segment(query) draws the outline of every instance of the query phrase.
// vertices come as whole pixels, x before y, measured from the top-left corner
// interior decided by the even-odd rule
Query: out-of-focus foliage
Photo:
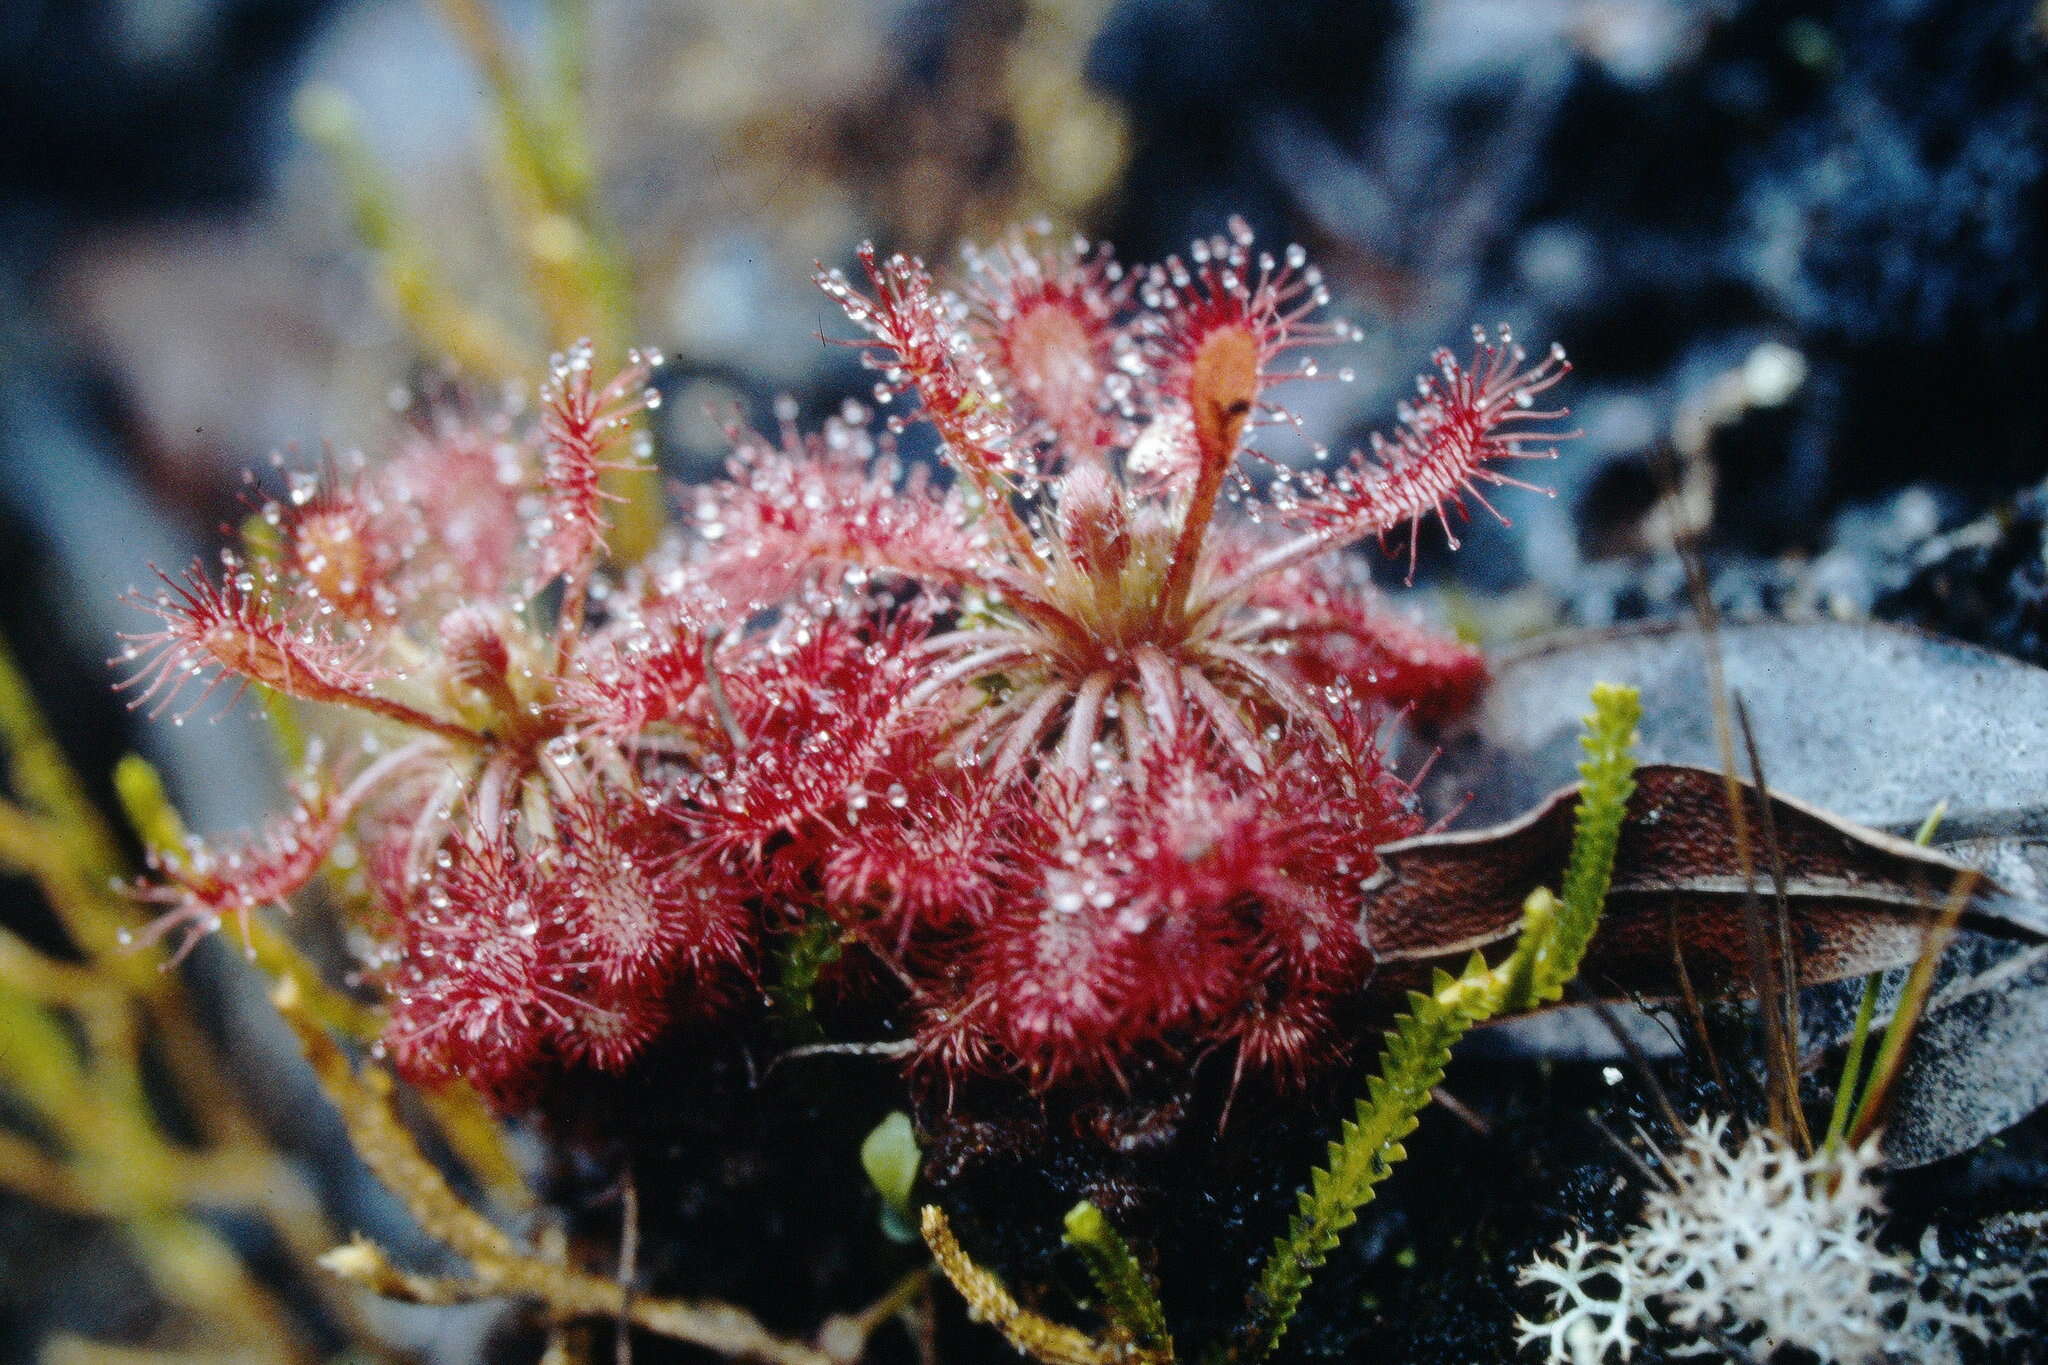
[[[31,881],[49,918],[37,931],[0,927],[0,1080],[7,1122],[0,1129],[0,1185],[16,1197],[113,1227],[166,1308],[150,1337],[189,1359],[311,1360],[311,1336],[280,1297],[274,1278],[256,1275],[217,1222],[218,1213],[232,1210],[259,1220],[303,1273],[335,1237],[310,1187],[253,1118],[228,1060],[203,1025],[180,975],[167,972],[162,948],[129,948],[130,931],[142,917],[121,891],[130,869],[118,836],[93,806],[48,732],[11,657],[0,652],[0,758],[6,765],[6,798],[0,801],[0,874]],[[309,1272],[328,1316],[345,1325],[356,1317],[352,1299]],[[86,1360],[103,1347],[59,1340],[47,1358]],[[280,940],[264,936],[271,961],[291,953]]]
[[[101,355],[125,401],[131,451],[201,526],[231,513],[225,473],[278,444],[353,429],[399,377],[455,359],[474,374],[504,379],[570,336],[664,343],[676,357],[661,437],[670,467],[701,470],[720,445],[701,407],[848,390],[847,353],[820,346],[802,268],[869,233],[929,254],[1040,212],[1152,254],[1238,210],[1310,241],[1340,294],[1370,299],[1364,382],[1303,416],[1327,440],[1379,411],[1411,352],[1495,315],[1572,340],[1585,367],[1583,456],[1559,464],[1559,503],[1491,536],[1585,622],[1671,612],[1680,579],[1653,561],[1672,529],[1706,524],[1757,551],[1830,547],[1810,569],[1736,564],[1713,585],[1724,605],[1804,612],[1899,611],[2040,657],[2041,496],[1940,538],[1958,505],[1941,487],[1826,518],[1911,479],[1985,488],[2039,466],[2043,189],[2042,12],[2038,4],[1493,3],[1489,1],[1162,3],[1155,1],[633,0],[617,5],[444,0],[340,7],[312,69],[335,83],[300,106],[332,155],[290,158],[278,195],[251,216],[60,234],[52,317]],[[124,956],[109,936],[135,916],[107,886],[135,870],[68,781],[31,788],[29,759],[0,808],[0,860],[41,907],[0,945],[7,1087],[43,1097],[1,1113],[0,1174],[34,1199],[112,1229],[173,1309],[180,1348],[218,1357],[301,1305],[219,1297],[249,1276],[221,1259],[151,1250],[167,1228],[219,1253],[303,1204],[286,1279],[320,1285],[302,1250],[334,1235],[290,1189],[290,1166],[230,1104],[221,1135],[197,1131],[180,1075],[219,1085],[225,1067],[182,973],[159,973],[156,948]],[[124,4],[111,31],[154,95],[97,109],[67,66],[38,71],[56,121],[21,125],[75,192],[187,203],[260,178],[262,120],[238,112],[233,155],[198,156],[178,129],[226,122],[212,101],[188,119],[168,93],[210,81],[234,105],[263,83],[215,78],[265,64],[316,8]],[[294,973],[306,1009],[343,1039],[366,1033],[359,1004],[319,982],[259,920],[253,941],[265,971]],[[520,1200],[515,1173],[473,1109],[439,1116],[448,1142],[504,1205]],[[146,842],[175,855],[181,840],[148,770],[130,765],[123,788]],[[813,964],[794,955],[783,986],[801,1025]],[[1660,493],[1644,455],[1668,446],[1679,458],[1677,489]],[[7,731],[8,752],[55,754],[26,721]],[[205,60],[178,60],[183,38],[217,27]],[[188,1019],[155,1043],[157,1014]]]
[[[608,366],[627,344],[661,344],[676,390],[667,459],[693,468],[713,459],[720,440],[703,407],[761,402],[769,388],[844,389],[850,358],[816,344],[817,313],[804,277],[814,260],[838,261],[863,234],[942,258],[962,239],[1040,216],[1083,228],[1099,220],[1129,157],[1123,113],[1086,78],[1087,51],[1109,7],[1105,0],[978,0],[956,5],[798,0],[521,5],[500,0],[421,0],[421,4],[341,7],[311,52],[304,86],[274,192],[249,216],[93,236],[68,255],[62,271],[82,330],[109,352],[163,473],[188,493],[221,486],[272,447],[349,426],[413,366],[430,373],[451,357],[472,377],[499,382],[525,374],[524,360],[589,335]],[[167,313],[191,342],[175,365],[151,339]],[[250,382],[273,396],[251,404]]]

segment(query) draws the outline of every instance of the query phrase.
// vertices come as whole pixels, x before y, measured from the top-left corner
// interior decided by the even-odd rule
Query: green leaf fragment
[[[895,1241],[910,1243],[918,1240],[917,1219],[910,1201],[922,1159],[910,1118],[901,1110],[889,1113],[863,1141],[859,1156],[868,1179],[883,1199],[883,1230]]]
[[[169,796],[158,770],[138,754],[131,753],[123,756],[116,765],[113,776],[117,798],[131,826],[147,847],[168,858],[177,859],[182,856],[186,838],[185,827]]]
[[[815,988],[825,968],[841,958],[843,947],[839,926],[827,917],[819,916],[806,921],[787,941],[777,954],[776,980],[768,991],[788,1042],[795,1044],[815,1043],[824,1037],[824,1031],[815,1016]]]

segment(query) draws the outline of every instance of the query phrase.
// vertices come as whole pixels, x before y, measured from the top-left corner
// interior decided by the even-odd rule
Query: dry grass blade
[[[1711,1079],[1718,1090],[1727,1093],[1727,1080],[1708,1026],[1706,1015],[1685,959],[1683,939],[1679,931],[1676,908],[1666,907],[1665,921],[1673,969],[1673,980],[1695,1042],[1706,1062]]]
[[[1850,1040],[1833,1103],[1824,1145],[1828,1152],[1837,1151],[1846,1135],[1857,1097],[1864,1089],[1864,1057],[1883,982],[1883,974],[1873,972],[1865,982],[1852,1028]],[[1948,803],[1942,799],[1930,811],[1914,838],[1915,845],[1928,846],[1945,816]]]
[[[1734,743],[1734,710],[1727,684],[1719,634],[1719,617],[1696,545],[1690,535],[1676,533],[1673,544],[1681,560],[1700,633],[1716,744],[1744,890],[1742,910],[1752,992],[1757,1000],[1765,1037],[1769,1126],[1795,1143],[1803,1154],[1811,1151],[1811,1141],[1800,1106],[1795,1042],[1785,1025],[1792,1011],[1785,1003],[1796,989],[1796,978],[1780,976],[1781,959],[1764,927],[1757,889],[1754,843]]]
[[[1777,1015],[1776,1029],[1767,1029],[1767,1038],[1775,1034],[1777,1064],[1773,1071],[1774,1089],[1782,1089],[1780,1104],[1790,1122],[1789,1133],[1803,1156],[1812,1154],[1813,1140],[1799,1097],[1797,1042],[1799,1035],[1798,968],[1791,937],[1791,916],[1784,848],[1779,836],[1763,763],[1746,708],[1740,696],[1731,694],[1731,705],[1742,739],[1757,797],[1758,821],[1770,863],[1773,891],[1772,969],[1778,994],[1758,997],[1760,1012]]]
[[[1942,918],[1927,935],[1922,951],[1912,966],[1891,1022],[1887,1027],[1847,1140],[1852,1147],[1860,1145],[1882,1124],[1892,1091],[1903,1066],[1905,1049],[1917,1027],[1931,994],[1936,967],[1952,938],[1980,876],[1973,868],[1958,876]]]

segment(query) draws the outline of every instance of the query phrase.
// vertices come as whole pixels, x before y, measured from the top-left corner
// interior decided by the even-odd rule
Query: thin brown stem
[[[1770,866],[1774,894],[1776,969],[1782,993],[1778,1001],[1767,1002],[1766,1007],[1782,1009],[1780,1036],[1790,1074],[1796,1078],[1796,1051],[1799,1034],[1798,972],[1791,934],[1787,871],[1763,764],[1744,701],[1737,694],[1731,698],[1734,715],[1740,730],[1757,796],[1759,825]],[[1796,1079],[1789,1108],[1804,1153],[1811,1154],[1812,1138],[1802,1107],[1797,1103]]]
[[[1727,1084],[1708,1025],[1704,1010],[1685,959],[1682,940],[1678,930],[1676,907],[1667,906],[1665,912],[1667,933],[1679,995],[1690,1025],[1707,1063],[1710,1075],[1716,1087],[1726,1094]]]
[[[638,1298],[620,1283],[536,1254],[460,1199],[393,1111],[390,1076],[368,1065],[358,1073],[328,1034],[305,1013],[295,979],[287,977],[272,997],[277,1009],[298,1037],[319,1082],[340,1113],[359,1158],[402,1203],[426,1234],[470,1262],[475,1275],[472,1281],[427,1279],[396,1271],[373,1244],[358,1242],[327,1258],[327,1268],[383,1293],[445,1303],[505,1296],[536,1299],[558,1317],[624,1318],[643,1329],[723,1355],[779,1365],[835,1365],[831,1358],[803,1343],[777,1337],[743,1309],[717,1302]]]
[[[1160,591],[1159,612],[1162,619],[1176,620],[1185,609],[1197,565],[1224,481],[1235,453],[1234,447],[1212,446],[1206,434],[1200,445],[1200,465],[1185,517],[1171,553],[1167,575]]]
[[[1800,1106],[1796,1050],[1784,1027],[1789,1015],[1780,994],[1795,987],[1778,979],[1778,955],[1763,925],[1750,814],[1735,750],[1733,713],[1725,673],[1719,633],[1719,617],[1695,546],[1682,538],[1677,545],[1699,627],[1711,714],[1737,861],[1743,880],[1743,921],[1752,990],[1758,999],[1770,1082],[1767,1097],[1771,1127],[1804,1154],[1811,1151],[1811,1138]]]
[[[427,732],[466,746],[480,746],[486,742],[486,736],[462,724],[441,719],[401,702],[373,695],[359,695],[337,700],[341,704],[377,714],[406,726]]]
[[[930,1267],[921,1267],[904,1275],[878,1300],[855,1313],[832,1316],[817,1332],[816,1343],[820,1350],[842,1365],[852,1365],[864,1356],[870,1338],[891,1320],[906,1313],[928,1294],[931,1278]]]

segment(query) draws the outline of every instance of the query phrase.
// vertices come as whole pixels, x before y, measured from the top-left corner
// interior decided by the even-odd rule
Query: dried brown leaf
[[[1748,981],[1742,904],[1746,890],[1722,775],[1704,768],[1656,763],[1640,768],[1616,857],[1613,890],[1582,979],[1599,996],[1677,994],[1671,938],[1675,926],[1695,990],[1723,993]],[[1366,928],[1381,964],[1380,987],[1411,987],[1426,967],[1513,939],[1526,896],[1539,886],[1555,885],[1569,853],[1576,786],[1560,789],[1522,818],[1492,828],[1422,836],[1380,848],[1382,869],[1366,887]],[[1955,861],[1892,836],[1852,824],[1792,798],[1773,795],[1770,804],[1785,865],[1785,894],[1801,984],[1834,981],[1911,962],[1963,866]],[[2027,942],[2042,938],[2039,925],[2012,911],[2009,900],[1988,884],[1972,901],[1964,924],[1980,932]],[[1754,788],[1743,788],[1753,816],[1762,811]]]

